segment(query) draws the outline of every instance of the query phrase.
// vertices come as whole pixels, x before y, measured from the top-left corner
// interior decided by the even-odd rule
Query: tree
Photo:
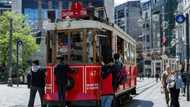
[[[21,69],[26,69],[28,65],[27,62],[33,53],[37,51],[38,46],[35,42],[34,38],[32,37],[31,28],[27,24],[23,15],[16,13],[10,12],[6,12],[1,16],[0,17],[0,58],[0,63],[3,64],[7,65],[8,55],[8,49],[9,31],[9,24],[10,26],[9,19],[12,18],[13,20],[13,38],[12,42],[13,44],[13,66],[15,66],[16,62],[16,42],[17,40],[21,40],[23,44],[22,47],[22,62],[21,64],[23,68]]]

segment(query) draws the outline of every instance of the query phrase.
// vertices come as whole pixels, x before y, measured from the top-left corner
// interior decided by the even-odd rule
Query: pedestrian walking
[[[41,107],[45,107],[45,105],[43,103],[44,87],[45,85],[45,72],[42,71],[40,65],[39,66],[39,62],[38,60],[34,60],[32,63],[31,74],[31,81],[30,92],[30,96],[29,100],[28,107],[34,107],[34,105],[35,97],[37,92],[37,90],[40,96],[41,103]]]
[[[160,71],[157,70],[155,75],[156,81],[157,82],[158,82],[160,75],[159,76]]]
[[[162,73],[161,78],[161,84],[162,86],[161,87],[164,93],[167,106],[169,107],[169,91],[167,89],[167,82],[166,81],[168,77],[170,70],[171,70],[170,65],[166,65],[166,70]]]
[[[57,57],[58,60],[60,60],[58,64],[56,65],[54,75],[55,73],[56,78],[56,82],[58,87],[58,96],[60,103],[60,107],[64,107],[66,106],[65,95],[66,90],[67,86],[67,82],[68,78],[67,74],[70,70],[71,72],[71,70],[68,65],[64,64],[64,56]]]
[[[137,66],[139,75],[140,76],[140,80],[144,80],[144,59],[141,55],[141,57]]]
[[[180,87],[181,88],[182,88],[184,84],[183,85],[183,81],[182,79],[180,69],[181,71],[181,65],[180,67],[179,65],[177,70],[171,70],[171,72],[170,72],[166,81],[167,83],[167,87],[169,91],[171,100],[170,103],[170,107],[180,107],[179,100]]]
[[[184,82],[184,87],[182,88],[182,92],[183,96],[185,96],[186,90],[186,83],[187,83],[186,79],[185,66],[183,62],[181,72],[182,76],[183,84]]]

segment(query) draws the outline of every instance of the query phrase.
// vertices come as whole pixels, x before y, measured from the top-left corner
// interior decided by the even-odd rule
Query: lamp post
[[[13,23],[12,25],[13,20],[11,17],[9,20],[10,27],[9,28],[9,39],[8,52],[8,72],[9,74],[8,77],[9,75],[8,80],[8,86],[12,87],[12,39],[13,27]]]
[[[186,64],[186,68],[187,66],[186,73],[189,75],[186,75],[187,89],[187,101],[190,101],[190,95],[188,94],[190,94],[189,90],[190,92],[189,88],[190,90],[189,84],[190,86],[189,81],[189,76],[190,78],[189,73],[190,75],[189,68],[189,59],[190,55],[188,54],[190,54],[189,45],[189,15],[187,12],[184,17],[184,15],[177,15],[176,18],[176,22],[180,24],[184,23],[185,20],[186,24],[186,62],[187,60]]]
[[[186,51],[187,49],[186,53],[187,65],[187,72],[189,75],[189,52],[190,54],[189,49],[189,15],[187,12],[186,17]],[[189,77],[187,77],[187,101],[190,101],[190,96],[189,93],[190,95],[189,90]]]
[[[16,74],[17,78],[17,88],[19,85],[19,77],[18,73],[20,69],[20,67],[19,64],[20,66],[19,59],[19,55],[20,57],[19,52],[20,54],[19,50],[20,52],[20,48],[22,45],[23,44],[21,40],[17,40],[16,43],[16,60],[17,70]]]

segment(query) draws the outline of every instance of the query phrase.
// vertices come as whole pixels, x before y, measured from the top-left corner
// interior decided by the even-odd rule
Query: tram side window
[[[98,54],[97,59],[98,59],[97,61],[98,63],[102,63],[102,62],[106,63],[110,62],[110,61],[112,57],[112,50],[111,46],[112,48],[111,42],[112,40],[110,35],[112,34],[109,32],[105,32],[107,33],[102,33],[97,36],[98,37],[96,43],[97,43],[96,47],[97,45],[97,56]]]
[[[71,63],[76,63],[74,64],[78,63],[76,64],[81,63],[83,62],[83,55],[82,57],[83,53],[83,46],[82,48],[83,44],[83,36],[82,38],[83,34],[82,32],[72,32],[71,35],[71,39],[70,37],[71,43]]]
[[[52,63],[52,39],[49,31],[48,34],[46,35],[48,35],[46,40],[47,44],[47,61],[48,63]]]
[[[117,38],[117,51],[120,55],[121,57],[121,61],[124,62],[124,40],[122,38],[118,37]]]
[[[69,46],[68,37],[66,33],[62,32],[61,32],[59,33],[58,34],[58,53],[57,51],[59,57],[60,56],[64,56],[64,60],[67,61],[68,61],[68,56],[69,48],[68,50]]]
[[[128,53],[128,58],[130,65],[131,63],[131,59],[132,61],[131,57],[131,53],[132,53],[131,49],[131,45],[129,43],[128,47],[129,55]]]
[[[88,63],[93,63],[93,33],[90,31],[89,30],[87,37],[87,51],[86,49],[87,53],[87,59]]]
[[[135,64],[135,50],[133,46],[132,47],[132,51],[131,56],[132,60],[132,64]]]
[[[128,48],[128,44],[129,43],[125,42],[124,53],[124,62],[125,64],[128,63],[128,53],[129,55]]]

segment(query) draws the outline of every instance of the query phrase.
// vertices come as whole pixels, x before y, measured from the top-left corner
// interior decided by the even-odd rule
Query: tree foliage
[[[37,49],[38,47],[36,43],[35,42],[34,38],[32,37],[31,28],[27,24],[23,15],[16,13],[10,12],[6,12],[1,16],[0,17],[0,63],[3,64],[7,65],[8,61],[8,43],[9,39],[10,19],[11,17],[13,20],[13,38],[12,42],[13,46],[13,66],[15,66],[16,62],[16,42],[17,40],[21,40],[23,44],[22,47],[22,61],[21,65],[25,65],[23,67],[24,70],[27,66],[27,61],[31,56]]]

